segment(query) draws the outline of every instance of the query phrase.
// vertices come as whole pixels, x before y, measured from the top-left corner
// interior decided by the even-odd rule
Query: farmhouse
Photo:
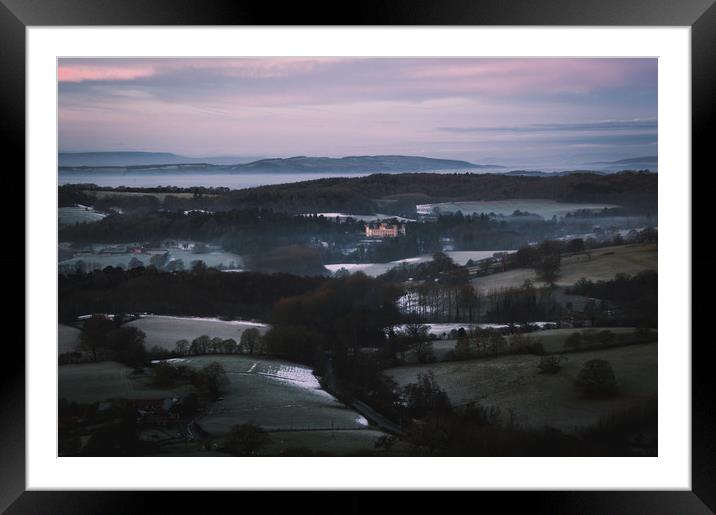
[[[378,238],[395,237],[401,235],[405,235],[405,226],[402,224],[392,224],[381,223],[377,224],[365,224],[365,235],[368,237]]]

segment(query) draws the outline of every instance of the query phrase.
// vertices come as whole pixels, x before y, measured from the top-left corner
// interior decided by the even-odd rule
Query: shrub
[[[615,375],[611,365],[607,360],[594,359],[586,362],[576,378],[576,386],[581,390],[584,395],[590,396],[601,397],[613,395],[617,392],[617,384]]]
[[[252,423],[247,423],[234,426],[227,437],[224,442],[224,450],[231,454],[241,456],[249,456],[254,455],[262,448],[271,443],[271,439],[267,432],[261,427]]]
[[[451,404],[446,392],[441,389],[435,380],[431,370],[426,373],[419,373],[417,376],[417,382],[408,384],[403,387],[403,396],[407,410],[416,416],[421,416],[426,413],[433,412],[448,412],[451,408]]]
[[[582,335],[578,332],[574,332],[567,337],[564,344],[564,347],[574,349],[576,350],[582,347]]]
[[[550,355],[546,356],[541,356],[538,366],[540,373],[544,373],[553,374],[558,373],[561,369],[561,361],[567,358],[561,356]]]

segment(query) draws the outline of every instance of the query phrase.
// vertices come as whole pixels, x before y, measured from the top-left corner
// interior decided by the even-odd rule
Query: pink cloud
[[[321,65],[332,64],[342,60],[338,58],[312,58],[292,57],[288,58],[238,58],[234,59],[214,58],[192,59],[109,59],[102,63],[91,60],[66,59],[58,66],[58,81],[63,82],[73,82],[119,80],[130,80],[155,75],[163,72],[201,70],[219,71],[227,77],[268,78],[276,78],[311,72]]]
[[[113,80],[130,80],[153,75],[155,71],[154,67],[133,65],[127,66],[97,66],[77,65],[74,64],[70,65],[60,65],[58,68],[58,82],[77,82],[90,81]]]

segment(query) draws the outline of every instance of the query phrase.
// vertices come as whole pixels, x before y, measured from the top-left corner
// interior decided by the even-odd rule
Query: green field
[[[58,366],[58,398],[63,398],[73,402],[84,403],[92,403],[115,398],[134,399],[148,399],[163,398],[187,393],[193,389],[190,385],[172,389],[155,388],[147,386],[148,377],[131,375],[133,370],[119,363],[106,361],[107,362],[64,365]]]
[[[576,332],[591,331],[597,332],[607,330],[617,335],[622,334],[632,335],[636,329],[632,327],[599,327],[586,329],[572,328],[550,329],[528,333],[527,336],[543,345],[546,353],[560,353],[566,351],[564,344],[568,336]],[[655,329],[651,330],[656,333]]]
[[[266,333],[267,325],[240,321],[227,321],[211,318],[177,317],[172,316],[146,315],[139,319],[126,323],[127,327],[135,327],[146,333],[145,344],[147,349],[157,346],[169,351],[173,351],[178,340],[185,339],[190,342],[198,336],[206,335],[211,338],[218,337],[224,339],[234,338],[238,343],[244,330],[251,327],[257,328],[261,334]]]
[[[536,342],[543,344],[546,353],[561,353],[572,350],[564,348],[564,344],[568,336],[576,332],[588,331],[592,330],[597,332],[604,330],[608,330],[616,334],[626,334],[630,335],[634,332],[635,328],[631,327],[600,327],[591,329],[570,328],[541,330],[523,334]],[[448,352],[454,351],[457,339],[442,339],[432,341],[432,347],[435,357],[438,362],[443,360]],[[407,352],[405,362],[414,364],[418,363],[417,353],[413,352]],[[511,336],[507,334],[506,338],[509,342]],[[651,330],[656,334],[656,329]]]
[[[468,214],[494,213],[498,215],[509,216],[516,210],[532,213],[547,219],[556,216],[565,216],[567,213],[583,209],[596,211],[606,208],[620,207],[614,204],[594,203],[575,203],[559,202],[548,199],[507,199],[509,200],[471,201],[463,201],[421,205],[418,210],[427,213],[436,208],[443,213],[453,213],[460,212]]]
[[[184,358],[174,361],[192,367],[201,367],[213,361],[221,362],[230,381],[228,388],[221,399],[209,406],[208,412],[196,421],[213,437],[221,437],[237,424],[253,422],[271,432],[272,444],[264,450],[265,454],[279,454],[283,449],[294,447],[310,448],[336,454],[349,454],[364,450],[372,450],[375,439],[383,435],[381,431],[371,428],[359,413],[347,407],[321,388],[317,380],[308,367],[284,361],[240,356],[215,355]],[[147,387],[148,377],[144,375],[133,375],[131,369],[114,361],[86,364],[59,366],[59,397],[76,402],[91,403],[114,398],[139,399],[151,399],[179,396],[193,391],[193,387],[188,385],[167,389]],[[187,450],[182,442],[161,448],[161,455],[217,455],[216,451],[205,451],[192,442]],[[158,429],[153,431],[172,435],[175,431]]]
[[[253,422],[269,430],[286,429],[361,429],[367,427],[367,423],[361,415],[345,406],[321,388],[317,380],[308,367],[283,361],[240,356],[198,356],[184,359],[181,363],[193,367],[200,367],[213,361],[219,361],[225,369],[230,381],[229,389],[224,398],[213,405],[210,413],[199,420],[202,427],[212,434],[222,434],[238,423]]]
[[[386,374],[402,386],[415,381],[418,373],[430,370],[434,373],[437,384],[446,391],[454,405],[462,405],[473,400],[483,406],[500,407],[504,424],[510,420],[523,427],[542,428],[549,427],[569,432],[578,427],[587,427],[595,424],[602,418],[643,405],[657,394],[657,344],[653,343],[568,354],[561,371],[554,375],[538,373],[539,357],[530,355],[512,355],[493,358],[415,366],[398,367],[386,370]],[[612,364],[621,391],[615,398],[594,400],[583,398],[574,386],[574,381],[583,364],[589,359],[606,359]]]
[[[585,253],[575,254],[563,257],[561,263],[561,272],[556,284],[560,286],[571,286],[583,277],[594,281],[613,279],[617,273],[635,274],[645,270],[658,270],[657,244],[630,244],[620,246],[599,248],[591,250],[591,257]],[[528,279],[534,281],[536,285],[544,285],[537,278],[533,269],[520,268],[476,278],[471,281],[474,287],[483,292],[495,289],[510,287],[519,287]]]

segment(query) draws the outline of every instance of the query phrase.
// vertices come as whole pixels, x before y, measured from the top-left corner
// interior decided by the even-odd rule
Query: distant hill
[[[339,158],[298,156],[289,158],[261,159],[245,163],[217,164],[211,163],[209,158],[190,158],[165,153],[122,152],[116,153],[60,154],[60,170],[97,168],[99,172],[103,168],[122,169],[130,171],[167,170],[173,169],[235,172],[270,173],[357,173],[361,172],[376,173],[406,172],[448,170],[497,170],[504,167],[497,165],[476,164],[464,161],[413,156],[386,155],[368,156],[352,156]],[[80,164],[94,160],[94,164]],[[125,164],[119,164],[123,159]]]
[[[612,161],[603,161],[588,163],[585,164],[594,166],[606,172],[611,172],[629,169],[630,170],[643,170],[658,171],[658,156],[645,156],[641,157],[631,158]]]
[[[265,159],[232,167],[231,168],[242,171],[302,172],[391,172],[474,169],[498,169],[503,167],[496,165],[488,165],[476,164],[465,161],[412,156],[390,155],[379,155],[375,156],[353,156],[338,158],[300,156],[282,159]]]
[[[642,157],[624,159],[613,161],[602,161],[590,163],[588,164],[606,164],[608,165],[613,164],[632,164],[636,163],[638,164],[643,163],[647,163],[655,165],[658,164],[658,156],[646,156]]]
[[[195,164],[205,163],[215,165],[225,165],[249,162],[255,160],[258,156],[226,156],[204,157],[193,157],[183,156],[171,153],[163,152],[118,151],[120,152],[59,152],[58,157],[58,163],[60,167],[118,167],[158,165]]]
[[[365,213],[376,212],[396,214],[413,211],[416,203],[433,203],[437,202],[542,198],[565,202],[598,202],[643,208],[656,208],[658,176],[653,173],[626,172],[605,174],[577,173],[540,176],[535,177],[492,173],[462,173],[448,174],[426,173],[376,174],[363,177],[336,177],[276,185],[269,185],[232,191],[223,196],[228,206],[258,207],[298,213],[315,212],[346,212]]]

